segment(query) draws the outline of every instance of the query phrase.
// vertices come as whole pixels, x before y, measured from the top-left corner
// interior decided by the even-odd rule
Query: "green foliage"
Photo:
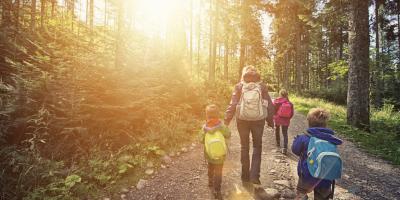
[[[345,78],[348,72],[349,67],[347,61],[343,60],[338,60],[338,61],[331,63],[328,66],[329,71],[330,69],[331,75],[329,78],[329,79],[334,80],[341,79]]]
[[[346,105],[347,99],[347,85],[341,85],[339,81],[336,84],[329,88],[313,89],[314,90],[304,91],[300,93],[298,93],[302,96],[307,97],[320,98],[325,100],[331,102],[342,105]]]
[[[64,182],[64,186],[69,189],[71,188],[77,183],[81,182],[81,177],[77,175],[73,174],[75,175],[71,175],[67,177],[66,178]]]
[[[310,109],[316,107],[320,107],[328,110],[331,114],[331,119],[328,125],[340,135],[351,140],[369,152],[392,162],[397,165],[400,165],[400,113],[395,111],[393,105],[386,105],[380,110],[371,110],[371,132],[369,133],[352,127],[346,123],[346,108],[320,99],[312,98],[306,98],[298,96],[291,96],[291,100],[294,104],[296,110],[306,115]]]

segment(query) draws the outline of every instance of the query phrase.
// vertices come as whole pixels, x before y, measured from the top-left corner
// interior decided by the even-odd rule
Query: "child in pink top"
[[[280,130],[282,127],[282,132],[284,140],[282,151],[282,153],[286,155],[287,151],[288,141],[288,128],[290,124],[290,121],[294,114],[294,109],[293,104],[289,101],[288,97],[288,93],[286,90],[282,89],[279,93],[280,97],[274,100],[273,105],[274,103],[275,109],[275,113],[273,118],[275,126],[276,143],[278,148],[280,148]]]

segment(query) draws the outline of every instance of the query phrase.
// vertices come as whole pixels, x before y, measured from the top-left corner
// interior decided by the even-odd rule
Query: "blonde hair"
[[[215,104],[211,104],[207,106],[206,109],[206,118],[208,119],[212,119],[219,118],[219,109]]]
[[[330,113],[324,109],[320,108],[312,108],[309,112],[307,116],[309,127],[326,127],[327,125],[327,123],[330,118]]]
[[[257,72],[257,70],[254,66],[250,65],[247,66],[242,69],[241,80],[242,81],[244,81],[244,75],[247,73],[245,72],[252,71]]]
[[[285,89],[281,89],[279,92],[279,94],[282,98],[283,97],[287,98],[288,97],[288,93]]]

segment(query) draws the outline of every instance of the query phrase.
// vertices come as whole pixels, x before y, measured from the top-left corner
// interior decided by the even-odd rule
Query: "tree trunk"
[[[74,31],[74,27],[75,13],[75,0],[69,0],[69,11],[68,9],[71,19],[71,30]]]
[[[381,51],[380,46],[380,42],[381,38],[380,34],[381,30],[382,18],[380,10],[382,10],[380,8],[382,1],[380,0],[375,0],[375,16],[376,20],[375,29],[375,36],[376,60],[376,68],[374,71],[373,76],[375,77],[372,77],[374,84],[373,83],[374,89],[373,88],[374,96],[374,105],[379,108],[382,106],[382,102],[381,73],[382,69],[381,71],[382,66],[380,52]]]
[[[55,0],[51,0],[51,17],[54,17],[55,16],[55,12],[57,1]]]
[[[339,60],[342,60],[343,58],[344,45],[343,42],[344,44],[343,35],[343,28],[341,24],[339,30],[340,33],[339,38],[340,36],[339,51]]]
[[[241,36],[240,41],[240,48],[239,67],[239,80],[240,80],[242,75],[242,71],[245,65],[246,61],[246,47],[245,38],[244,34],[246,30],[246,22],[247,0],[241,0],[241,8],[240,27]]]
[[[35,29],[36,21],[36,0],[31,0],[31,19],[30,26],[32,33]]]
[[[301,39],[300,26],[298,26],[298,33],[296,33],[296,47],[295,54],[296,52],[295,59],[295,64],[294,68],[295,72],[295,80],[296,88],[297,92],[300,92],[302,88],[301,87],[302,78],[301,75],[302,67],[303,69],[301,62]]]
[[[347,123],[354,126],[365,130],[369,130],[370,121],[369,116],[369,44],[368,1],[362,0],[351,0],[350,19],[349,27],[350,25],[349,38],[349,50],[350,54],[349,65],[348,89],[347,106]]]
[[[340,39],[339,46],[339,55],[338,59],[341,60],[343,59],[344,44],[343,31],[343,24],[341,18],[345,13],[344,12],[342,0],[339,0],[339,14],[337,20],[339,20],[340,27],[339,28],[339,41]]]
[[[217,44],[218,28],[218,24],[219,6],[219,0],[215,0],[215,12],[213,15],[213,34],[212,41],[213,39],[212,54],[213,54],[212,59],[212,63],[211,70],[212,75],[211,82],[214,82],[215,80],[215,76],[217,57]]]
[[[190,53],[189,57],[190,63],[190,72],[192,77],[193,75],[193,0],[190,0],[190,42],[189,46],[190,50],[189,55]]]
[[[116,45],[115,64],[115,68],[120,68],[122,67],[122,63],[123,55],[122,56],[123,51],[123,47],[122,35],[124,23],[123,19],[124,17],[124,3],[123,5],[124,0],[118,0],[118,4],[117,9],[118,7],[117,14],[118,12],[117,23],[117,40]]]
[[[89,0],[89,18],[90,34],[90,40],[91,44],[93,42],[94,32],[94,0]]]
[[[282,83],[283,87],[289,89],[289,72],[288,68],[289,64],[289,54],[290,54],[287,50],[284,55],[284,63],[282,69]]]
[[[397,37],[398,35],[398,62],[397,69],[400,70],[400,0],[397,0],[397,14],[398,30],[397,35],[398,33]],[[400,81],[399,79],[398,81]]]
[[[16,32],[18,32],[19,28],[20,10],[20,0],[15,0],[15,7],[14,11],[15,19],[15,24]]]
[[[210,34],[209,54],[209,80],[210,82],[214,82],[215,80],[215,72],[214,51],[216,47],[214,45],[214,34],[215,34],[213,30],[214,29],[213,22],[214,24],[213,17],[213,0],[210,0]]]
[[[46,0],[41,0],[41,15],[40,18],[41,16],[40,24],[42,30],[44,27],[44,23],[46,15]]]
[[[200,77],[200,55],[201,39],[201,8],[202,2],[203,1],[199,0],[199,4],[198,21],[198,26],[197,33],[198,37],[197,44],[197,73],[199,79]]]
[[[229,43],[228,45],[229,41],[227,37],[225,40],[224,51],[224,78],[227,82],[229,80],[228,71],[229,54]]]
[[[2,26],[6,27],[10,25],[11,25],[12,21],[11,18],[12,4],[12,0],[1,0],[2,12]]]
[[[104,0],[104,28],[106,28],[107,24],[107,0]]]
[[[89,1],[91,0],[86,0],[86,17],[85,24],[88,25],[89,23],[89,14],[90,16],[89,11],[89,6],[90,2]]]

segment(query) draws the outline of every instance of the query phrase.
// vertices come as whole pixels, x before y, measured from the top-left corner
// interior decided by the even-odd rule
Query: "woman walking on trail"
[[[230,103],[225,114],[224,123],[228,126],[236,112],[237,128],[240,136],[241,148],[241,158],[242,172],[241,176],[242,182],[245,186],[249,186],[251,182],[256,185],[260,185],[260,171],[262,147],[262,137],[266,120],[270,127],[273,127],[273,122],[272,117],[275,110],[268,92],[267,86],[261,82],[260,75],[253,66],[243,68],[241,81],[235,86]],[[251,132],[253,143],[253,153],[250,167],[249,148],[249,138]]]
[[[281,89],[279,93],[280,97],[274,100],[275,112],[274,118],[273,116],[275,126],[276,144],[279,149],[280,147],[280,129],[282,129],[283,138],[284,142],[283,143],[282,154],[287,154],[288,140],[288,129],[290,122],[291,118],[293,117],[294,111],[293,105],[289,100],[288,96],[288,92],[284,89]]]

